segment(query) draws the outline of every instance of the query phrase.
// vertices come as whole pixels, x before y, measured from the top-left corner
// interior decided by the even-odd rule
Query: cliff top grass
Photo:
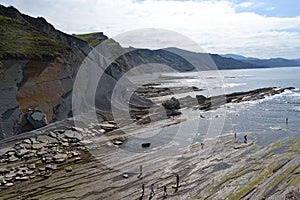
[[[14,19],[8,18],[0,15],[0,58],[10,57],[23,58],[36,58],[53,57],[63,55],[69,51],[71,51],[70,47],[40,31],[36,30],[35,28],[28,24],[24,24]]]
[[[73,36],[85,41],[89,43],[90,46],[95,47],[108,38],[101,32],[96,32],[96,33],[80,34],[73,34]]]
[[[93,32],[95,33],[79,34],[73,34],[73,36],[85,41],[89,43],[90,46],[95,47],[104,41],[105,41],[105,45],[106,45],[118,48],[122,48],[119,43],[118,43],[112,39],[110,39],[101,32]]]

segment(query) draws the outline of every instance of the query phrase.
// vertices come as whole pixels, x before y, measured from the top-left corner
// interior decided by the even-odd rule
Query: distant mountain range
[[[182,57],[189,61],[193,66],[197,68],[197,70],[212,70],[221,69],[219,70],[228,69],[240,69],[259,68],[263,68],[263,66],[261,66],[254,64],[242,61],[243,60],[238,60],[231,58],[223,57],[217,54],[199,53],[194,52],[176,48],[172,47],[170,48],[165,48],[165,50],[169,51]]]
[[[239,60],[243,62],[253,64],[258,66],[267,67],[279,67],[296,66],[300,66],[300,59],[291,59],[279,58],[261,59],[250,57],[246,57],[241,55],[233,54],[223,54],[222,57],[228,58],[232,58],[236,60]]]
[[[172,47],[170,48],[165,48],[165,50],[169,51],[178,55],[184,58],[193,64],[199,70],[206,70],[217,69],[221,70],[226,69],[241,69],[262,68],[281,67],[285,67],[300,66],[300,59],[290,59],[292,60],[281,58],[261,59],[250,57],[246,57],[241,55],[231,54],[220,55],[216,54],[202,53],[198,53]]]

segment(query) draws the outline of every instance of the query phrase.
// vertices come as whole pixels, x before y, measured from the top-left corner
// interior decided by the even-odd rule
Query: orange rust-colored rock
[[[27,113],[28,109],[38,107],[42,112],[46,114],[47,120],[48,123],[52,121],[53,113],[53,108],[58,105],[61,101],[61,97],[64,92],[60,80],[60,73],[62,64],[57,61],[49,61],[45,62],[39,61],[29,61],[26,65],[23,72],[23,78],[16,96],[17,101],[23,113]]]

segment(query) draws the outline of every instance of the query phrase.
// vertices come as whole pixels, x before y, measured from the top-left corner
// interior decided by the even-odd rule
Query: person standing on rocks
[[[244,138],[244,143],[247,144],[247,135],[245,135]]]
[[[167,195],[167,186],[165,184],[163,187],[163,196],[164,198],[167,197],[168,193]]]
[[[136,177],[140,179],[142,176],[142,165],[140,165],[140,169],[139,167],[140,173],[139,175],[140,176]]]
[[[286,124],[288,124],[288,118],[286,118]]]
[[[154,184],[151,184],[150,188],[151,190],[150,197],[154,196],[155,195],[154,188]]]
[[[142,187],[142,198],[144,196],[145,188],[145,184],[143,182]]]
[[[181,187],[179,184],[179,174],[177,174],[176,177],[176,186],[173,186],[174,189],[175,187],[175,191],[173,192],[177,192],[179,187]]]

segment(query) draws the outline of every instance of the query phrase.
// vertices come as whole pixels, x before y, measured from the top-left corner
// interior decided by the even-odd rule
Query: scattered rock
[[[14,162],[20,160],[18,158],[13,155],[12,154],[9,158],[9,162]]]
[[[18,170],[20,171],[16,172],[16,175],[19,176],[24,176],[24,172],[22,170]]]
[[[81,157],[77,157],[73,159],[75,160],[74,161],[75,163],[81,161],[82,160]]]
[[[46,135],[39,135],[37,138],[37,140],[43,143],[57,143],[58,142],[56,138],[53,138]]]
[[[55,161],[55,163],[61,163],[65,161],[68,157],[68,155],[66,154],[58,154],[53,157],[53,158]]]
[[[66,172],[72,172],[72,170],[73,170],[71,166],[67,167],[65,169]]]
[[[118,146],[123,144],[123,142],[118,140],[117,140],[113,142],[114,145],[118,145]]]
[[[7,152],[7,155],[12,156],[16,153],[14,150],[11,150]]]
[[[14,185],[13,183],[6,183],[5,186],[10,187]]]
[[[58,129],[60,130],[56,130],[53,132],[60,134],[64,133],[66,131],[62,129]]]
[[[16,177],[17,182],[18,180],[21,181],[25,181],[29,179],[29,177],[27,176],[24,176],[20,177]]]
[[[50,131],[48,135],[53,138],[57,138],[57,136],[55,132]]]
[[[168,100],[161,104],[165,107],[165,109],[169,110],[180,109],[180,104],[179,100],[174,97],[173,97],[169,100]]]
[[[37,150],[41,149],[46,145],[42,143],[39,144],[34,144],[32,145],[32,149]]]
[[[49,164],[45,166],[45,169],[48,170],[56,170],[57,169],[57,165],[56,165]]]
[[[88,152],[88,149],[84,146],[79,146],[75,149],[79,150],[83,150],[82,151]]]
[[[68,131],[65,132],[64,135],[66,138],[75,139],[78,141],[82,140],[82,136],[83,137],[81,133],[76,132],[68,130]]]
[[[27,144],[32,144],[31,140],[30,139],[26,139],[21,142]]]
[[[41,172],[46,170],[45,167],[41,167],[40,166],[39,171],[41,171]]]
[[[103,129],[99,129],[98,132],[103,134],[103,133],[107,132]]]
[[[72,151],[72,156],[77,156],[81,154],[77,151]]]
[[[32,145],[31,144],[27,144],[23,143],[19,145],[20,148],[27,149],[31,149]]]
[[[30,139],[33,145],[34,144],[38,144],[39,142],[35,139],[37,138],[30,138]]]
[[[35,109],[28,112],[27,119],[34,128],[35,129],[42,127],[46,125],[47,125],[46,115],[38,108],[35,108]]]
[[[5,178],[6,180],[11,178],[16,177],[17,174],[13,172],[8,173],[10,174],[5,175]]]
[[[79,132],[83,132],[85,131],[81,128],[77,127],[71,127],[70,130]]]
[[[3,174],[9,172],[9,170],[5,168],[0,168],[0,174]]]
[[[34,171],[30,170],[26,172],[26,175],[30,175],[34,174]]]
[[[64,142],[62,143],[63,147],[69,147],[70,146],[68,142]]]
[[[28,153],[30,153],[30,151],[26,149],[19,149],[21,150],[17,151],[17,157],[21,157]]]
[[[147,117],[144,117],[137,122],[137,124],[141,125],[150,123],[151,122],[151,118],[149,116],[145,116]]]
[[[83,140],[79,142],[83,145],[88,145],[94,143],[92,141],[88,140]]]
[[[52,176],[52,172],[50,171],[46,171],[48,172],[45,172],[44,177],[46,178],[50,178],[48,177]]]
[[[46,149],[44,148],[43,148],[41,149],[37,152],[38,157],[39,156],[40,156],[44,155],[48,153]]]
[[[106,131],[110,131],[118,128],[117,127],[115,124],[105,123],[101,123],[100,125],[102,129],[104,129]]]

